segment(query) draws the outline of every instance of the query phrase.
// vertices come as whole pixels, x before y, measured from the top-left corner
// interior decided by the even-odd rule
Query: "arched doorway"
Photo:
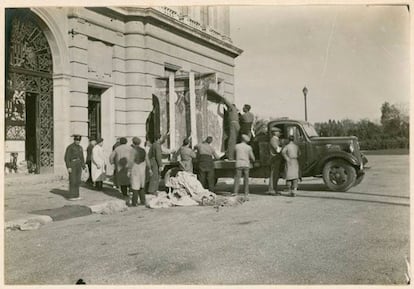
[[[35,173],[52,172],[54,164],[53,152],[53,67],[52,56],[49,44],[42,30],[38,24],[38,20],[29,10],[21,9],[6,9],[6,81],[5,104],[5,129],[6,153],[19,153],[19,159],[32,162],[35,166]]]

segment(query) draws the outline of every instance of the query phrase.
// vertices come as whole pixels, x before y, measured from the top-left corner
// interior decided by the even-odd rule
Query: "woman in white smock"
[[[92,151],[92,158],[91,162],[92,170],[92,180],[95,184],[96,189],[101,190],[106,176],[105,172],[106,162],[106,158],[105,153],[103,147],[103,140],[104,139],[100,138],[97,141],[97,145],[95,145]]]

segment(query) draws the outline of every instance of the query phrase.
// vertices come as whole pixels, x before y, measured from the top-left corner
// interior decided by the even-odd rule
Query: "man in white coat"
[[[101,190],[103,186],[103,180],[104,182],[106,176],[105,172],[106,166],[106,158],[105,153],[103,147],[103,140],[104,139],[100,138],[97,141],[97,145],[95,145],[92,151],[92,180],[95,184],[95,186],[97,190]]]

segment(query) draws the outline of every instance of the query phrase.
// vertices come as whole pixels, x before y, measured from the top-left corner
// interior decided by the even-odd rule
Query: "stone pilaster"
[[[113,110],[115,114],[114,125],[114,137],[110,140],[115,142],[115,138],[126,136],[126,124],[125,120],[126,102],[126,94],[125,79],[126,75],[125,58],[125,48],[118,45],[114,45],[113,56],[113,87],[114,91]]]
[[[81,26],[86,24],[83,20],[78,18],[69,19],[69,26],[73,33],[69,38],[69,48],[71,72],[70,87],[70,117],[71,121],[70,130],[70,134],[79,134],[83,136],[81,144],[85,147],[87,146],[88,126],[88,51],[87,53],[88,45],[88,37],[78,32],[84,30]]]
[[[70,118],[70,76],[61,74],[59,75],[55,75],[53,79],[54,83],[53,91],[54,97],[53,107],[54,115],[54,173],[64,175],[66,172],[66,167],[64,161],[64,156],[66,147],[71,143],[70,130],[71,119]]]
[[[125,88],[126,105],[125,112],[126,134],[128,138],[136,136],[144,139],[146,134],[146,120],[152,108],[152,76],[147,74],[145,70],[145,60],[147,59],[145,47],[146,43],[145,36],[144,37],[145,26],[143,22],[135,21],[131,21],[125,24],[126,33],[125,38]]]

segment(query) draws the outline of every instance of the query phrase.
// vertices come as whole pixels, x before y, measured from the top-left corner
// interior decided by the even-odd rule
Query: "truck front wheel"
[[[354,186],[356,186],[360,184],[364,178],[365,175],[364,174],[360,175],[360,176],[356,178],[356,180],[354,184]]]
[[[323,178],[325,183],[330,190],[344,192],[348,190],[353,186],[356,180],[356,171],[354,167],[347,162],[343,160],[338,159],[334,159],[326,163],[323,169]]]

